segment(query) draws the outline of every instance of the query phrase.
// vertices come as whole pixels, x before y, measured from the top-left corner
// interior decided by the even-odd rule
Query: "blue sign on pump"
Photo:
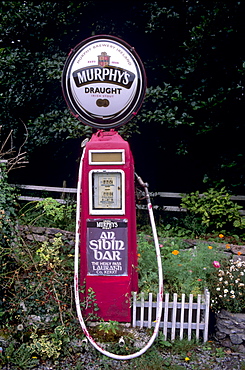
[[[96,220],[87,220],[87,257],[88,275],[120,276],[127,275],[128,256],[127,237],[127,220],[112,220],[96,219]]]

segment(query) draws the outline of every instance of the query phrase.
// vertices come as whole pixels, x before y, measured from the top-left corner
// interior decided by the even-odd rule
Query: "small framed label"
[[[115,149],[111,150],[90,150],[89,153],[89,164],[92,165],[98,165],[102,164],[109,165],[120,165],[125,164],[125,151],[122,149]]]
[[[111,214],[115,215],[116,214],[120,215],[125,213],[125,180],[124,171],[120,170],[93,170],[89,173],[90,207],[90,214]]]

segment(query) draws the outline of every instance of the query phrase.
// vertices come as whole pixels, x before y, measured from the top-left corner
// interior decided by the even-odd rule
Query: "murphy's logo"
[[[98,57],[98,66],[85,67],[73,72],[74,81],[77,87],[81,87],[88,84],[95,83],[109,83],[118,85],[128,89],[130,89],[135,78],[135,74],[127,70],[123,69],[119,67],[109,66],[110,59],[110,55],[109,57],[106,52],[102,52]]]

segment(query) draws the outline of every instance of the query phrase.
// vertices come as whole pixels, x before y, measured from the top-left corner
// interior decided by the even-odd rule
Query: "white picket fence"
[[[189,301],[186,301],[186,297],[183,293],[179,303],[177,293],[173,294],[173,300],[171,303],[169,293],[165,293],[162,305],[163,309],[160,324],[160,329],[166,339],[175,340],[177,336],[181,341],[185,336],[189,341],[194,338],[198,341],[202,335],[203,341],[204,343],[208,340],[209,311],[210,301],[210,294],[206,288],[203,295],[199,294],[195,303],[192,294],[189,295]],[[145,297],[143,293],[137,296],[137,292],[133,292],[133,303],[132,326],[143,328],[143,327],[150,328],[155,326],[155,320],[157,316],[156,308],[157,306],[157,302],[153,302],[153,294],[149,292],[148,300],[145,300]],[[156,299],[159,300],[159,294]],[[137,301],[137,297],[141,298]]]

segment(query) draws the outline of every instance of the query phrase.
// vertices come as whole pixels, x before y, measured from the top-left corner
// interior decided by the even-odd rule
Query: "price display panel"
[[[125,214],[125,185],[124,172],[120,170],[112,170],[108,171],[102,170],[92,170],[90,173],[90,214]]]

